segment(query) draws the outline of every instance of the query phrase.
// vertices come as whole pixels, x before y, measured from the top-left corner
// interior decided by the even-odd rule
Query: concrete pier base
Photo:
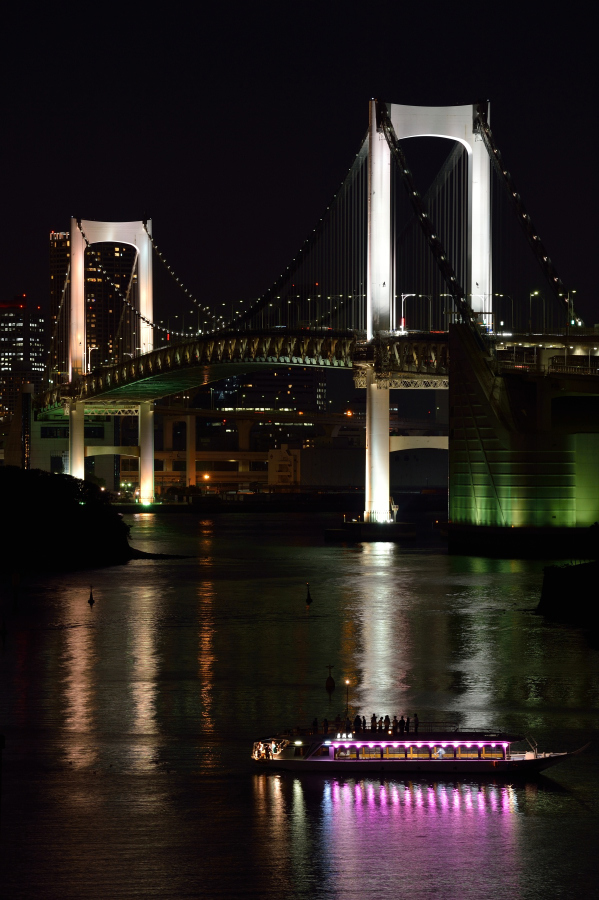
[[[153,404],[149,402],[140,402],[139,407],[139,441],[140,463],[140,503],[145,504],[151,504],[154,500],[154,417]]]
[[[76,403],[74,402],[70,404],[69,413],[69,475],[83,480],[85,475],[85,442],[84,438],[85,432],[84,426],[85,422],[85,404],[82,402]]]

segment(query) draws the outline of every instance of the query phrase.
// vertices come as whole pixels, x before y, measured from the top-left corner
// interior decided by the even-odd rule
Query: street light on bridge
[[[529,292],[529,333],[532,333],[532,298],[539,295],[539,290],[533,292]]]
[[[494,296],[496,297],[509,299],[511,303],[511,328],[512,334],[514,331],[514,303],[513,298],[510,294],[495,293]]]

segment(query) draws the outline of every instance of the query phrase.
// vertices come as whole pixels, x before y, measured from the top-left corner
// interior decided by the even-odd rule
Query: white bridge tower
[[[491,261],[491,163],[485,145],[475,131],[476,106],[422,107],[388,104],[387,111],[398,140],[414,137],[439,137],[461,142],[468,154],[467,205],[467,276],[464,288],[467,301],[484,323],[491,324],[492,302]],[[367,323],[367,339],[372,341],[379,333],[390,331],[393,326],[395,293],[391,219],[391,154],[384,132],[377,127],[377,101],[371,99],[369,123]],[[389,441],[389,380],[372,366],[367,370],[365,522],[390,522]]]
[[[151,221],[117,222],[102,222],[72,218],[70,234],[70,324],[69,347],[69,382],[87,374],[85,288],[85,264],[84,257],[86,245],[104,242],[133,245],[137,252],[137,263],[139,307],[140,318],[136,330],[136,342],[139,353],[147,353],[153,350],[153,329],[147,322],[153,321],[153,295],[152,266]],[[140,501],[152,503],[154,492],[154,440],[152,403],[139,403],[140,481]],[[84,401],[73,402],[69,405],[69,474],[83,480],[85,453],[84,430]]]

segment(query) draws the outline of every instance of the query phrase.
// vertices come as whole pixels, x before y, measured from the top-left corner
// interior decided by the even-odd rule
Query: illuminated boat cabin
[[[318,756],[323,756],[329,759],[408,759],[509,759],[509,746],[508,742],[488,741],[429,740],[425,738],[401,741],[358,741],[353,735],[349,741],[344,734],[330,741],[325,741],[318,751]],[[296,750],[302,750],[304,746],[296,746]],[[304,756],[300,751],[299,756]]]
[[[494,741],[450,740],[428,740],[424,738],[399,741],[375,740],[356,740],[355,736],[340,735],[330,740],[325,740],[315,753],[309,754],[314,758],[324,758],[334,760],[440,760],[447,759],[470,760],[483,759],[489,760],[509,758],[509,743]],[[294,757],[302,757],[312,748],[299,741],[294,741]]]
[[[401,739],[370,738],[366,732],[362,738],[352,734],[340,734],[330,738],[296,739],[281,737],[254,743],[252,756],[256,760],[288,760],[351,761],[402,761],[406,762],[465,760],[480,761],[511,760],[510,743],[515,736],[500,735],[493,738],[476,735],[424,735]]]

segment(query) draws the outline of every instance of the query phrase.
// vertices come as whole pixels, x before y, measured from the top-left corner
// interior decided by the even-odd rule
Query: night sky
[[[347,170],[367,128],[369,97],[405,104],[440,105],[490,100],[492,130],[513,178],[565,284],[578,291],[578,307],[588,323],[599,322],[595,272],[596,136],[594,27],[579,4],[422,4],[384,3],[305,3],[154,4],[23,5],[4,19],[2,132],[4,223],[1,288],[3,299],[21,292],[48,303],[48,231],[69,229],[69,216],[110,220],[152,218],[155,239],[197,298],[214,306],[260,295],[288,263],[326,207]],[[163,278],[157,280],[156,317],[164,315],[176,296]]]

